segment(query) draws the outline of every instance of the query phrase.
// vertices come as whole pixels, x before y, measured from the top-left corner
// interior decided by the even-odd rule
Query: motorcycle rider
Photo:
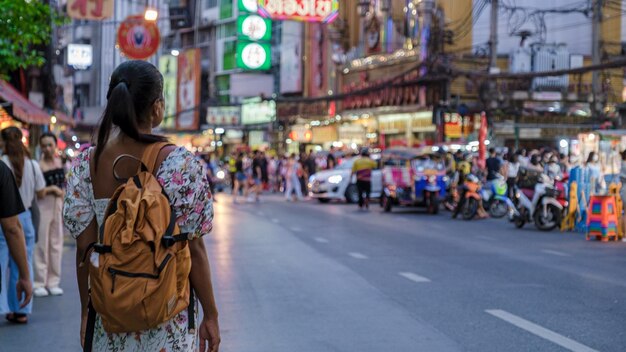
[[[557,179],[561,178],[563,173],[562,172],[561,167],[558,162],[559,161],[557,156],[556,155],[552,155],[549,160],[547,164],[544,167],[544,173],[549,177],[552,179]]]
[[[468,179],[472,182],[479,182],[477,177],[471,174],[473,155],[469,152],[462,161],[457,164],[458,182],[458,201],[456,206],[453,212],[452,218],[455,219],[458,215],[462,209],[465,203],[465,197],[467,189],[465,184],[465,180]]]

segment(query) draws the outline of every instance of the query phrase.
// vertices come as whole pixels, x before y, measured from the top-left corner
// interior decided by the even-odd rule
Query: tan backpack
[[[193,321],[193,298],[190,293],[189,280],[191,260],[187,234],[181,234],[177,224],[175,212],[167,195],[155,176],[157,169],[156,161],[160,151],[168,143],[154,143],[146,149],[141,160],[141,167],[137,174],[116,189],[108,205],[104,222],[99,230],[98,242],[94,244],[89,264],[91,305],[101,317],[104,329],[110,333],[135,332],[153,328],[169,320],[186,308],[191,307],[189,321]],[[113,167],[123,158],[136,158],[123,154],[115,160]],[[114,171],[117,180],[124,181],[117,176]]]

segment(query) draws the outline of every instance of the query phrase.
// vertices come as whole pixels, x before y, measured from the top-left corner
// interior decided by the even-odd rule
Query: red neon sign
[[[330,23],[338,16],[339,0],[258,0],[259,14],[265,17],[271,18],[275,20],[290,20],[314,22]]]

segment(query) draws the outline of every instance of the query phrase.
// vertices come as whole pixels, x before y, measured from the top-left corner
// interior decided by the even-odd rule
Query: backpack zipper
[[[119,275],[132,278],[141,278],[154,279],[158,279],[160,274],[173,255],[168,254],[160,265],[157,269],[157,274],[141,273],[134,273],[121,270],[110,267],[109,266],[108,271],[112,278],[112,282],[111,291],[112,295],[114,293],[115,283],[116,276]]]

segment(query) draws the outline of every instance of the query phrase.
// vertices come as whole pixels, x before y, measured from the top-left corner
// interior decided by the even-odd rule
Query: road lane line
[[[272,222],[277,224],[278,223],[280,222],[278,219],[274,218],[270,220],[272,221]]]
[[[492,237],[480,235],[478,236],[476,236],[476,238],[489,241],[495,241],[496,239]]]
[[[572,255],[566,253],[552,250],[546,249],[544,249],[540,251],[547,254],[556,255],[554,256],[568,257]]]
[[[314,239],[314,240],[320,243],[329,243],[329,240],[321,237],[317,237],[315,238]]]
[[[411,272],[400,272],[399,275],[407,279],[418,283],[422,283],[431,282],[431,280],[427,278]]]
[[[266,215],[265,214],[264,212],[260,211],[259,212],[258,210],[257,215],[262,216]]]
[[[505,321],[535,335],[552,342],[573,352],[598,352],[598,351],[550,330],[507,312],[502,310],[493,309],[484,311],[489,314]]]
[[[351,252],[347,254],[351,255],[350,256],[356,259],[367,259],[369,258],[365,255],[361,253],[355,252]]]
[[[290,229],[295,232],[302,232],[302,229],[298,227],[291,227]]]

